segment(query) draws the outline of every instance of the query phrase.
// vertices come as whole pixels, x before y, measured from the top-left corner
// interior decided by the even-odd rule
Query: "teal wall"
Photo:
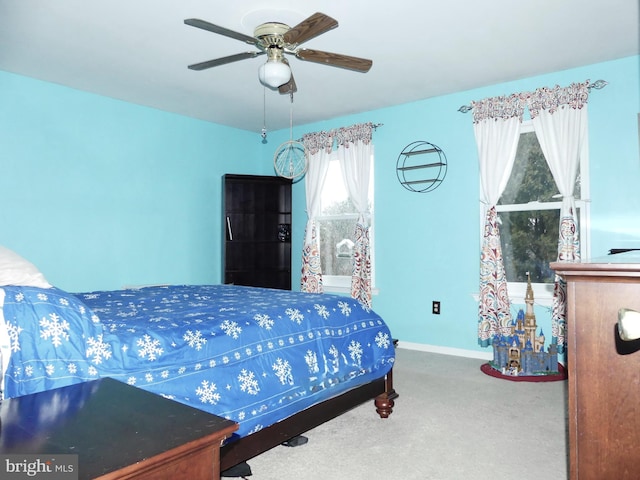
[[[289,138],[289,129],[269,133],[269,142],[263,146],[258,133],[237,130],[0,72],[0,196],[2,204],[0,244],[13,248],[37,264],[53,284],[70,291],[117,288],[129,284],[160,283],[218,283],[220,279],[220,176],[225,173],[273,174],[272,161],[275,148]],[[479,224],[477,155],[470,114],[460,114],[457,109],[473,100],[576,81],[607,79],[609,86],[590,95],[589,116],[591,167],[591,256],[603,256],[611,247],[640,247],[640,164],[638,123],[640,74],[637,56],[325,121],[320,123],[293,127],[295,139],[309,132],[370,121],[385,124],[373,134],[376,152],[376,286],[380,289],[373,301],[374,309],[388,321],[395,337],[407,342],[487,353],[476,342],[477,306],[472,295],[478,290]],[[407,191],[398,183],[395,168],[398,153],[408,144],[417,140],[430,141],[445,150],[449,165],[446,179],[439,188],[424,195]],[[294,245],[301,245],[306,216],[303,181],[294,184]],[[550,338],[550,321],[546,309],[537,308],[538,322]],[[441,300],[442,315],[431,315],[431,300]],[[300,258],[294,255],[294,286],[299,284]]]
[[[221,177],[224,173],[255,173],[261,170],[259,136],[249,132],[195,120],[7,73],[0,71],[0,201],[3,206],[0,215],[0,243],[17,251],[40,267],[51,283],[70,291],[119,288],[124,285],[155,283],[220,283],[221,222],[220,217]]]

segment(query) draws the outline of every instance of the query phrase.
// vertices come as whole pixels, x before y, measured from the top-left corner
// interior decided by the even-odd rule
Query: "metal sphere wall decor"
[[[447,172],[447,160],[443,151],[437,146],[429,142],[423,141],[416,141],[406,146],[401,152],[398,158],[396,166],[396,171],[399,182],[405,188],[410,191],[420,193],[425,193],[434,190],[443,182]]]

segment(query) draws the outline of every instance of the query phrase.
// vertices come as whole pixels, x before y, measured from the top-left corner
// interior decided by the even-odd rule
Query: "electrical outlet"
[[[438,315],[440,314],[440,301],[433,301],[432,304],[432,313]]]

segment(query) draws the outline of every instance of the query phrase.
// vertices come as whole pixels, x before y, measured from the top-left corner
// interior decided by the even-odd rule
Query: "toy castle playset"
[[[537,335],[537,325],[533,307],[534,301],[534,296],[529,274],[525,299],[526,312],[520,309],[516,319],[511,322],[509,334],[498,334],[494,336],[492,344],[494,358],[488,365],[502,375],[509,376],[539,376],[560,375],[559,367],[557,345],[551,344],[546,352],[544,349],[545,337],[541,329]]]

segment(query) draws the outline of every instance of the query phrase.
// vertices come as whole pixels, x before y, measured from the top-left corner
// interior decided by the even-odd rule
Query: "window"
[[[323,284],[326,291],[349,291],[351,287],[352,263],[352,255],[354,243],[354,235],[358,214],[349,196],[343,181],[339,162],[335,154],[330,162],[321,197],[321,214],[318,219],[319,229],[319,239],[321,254],[321,265],[323,276]],[[372,157],[369,188],[370,232],[370,244],[372,272],[372,285],[375,285],[374,277],[373,216],[373,155]]]
[[[562,200],[539,144],[531,122],[523,122],[516,157],[510,178],[497,206],[500,228],[502,250],[510,297],[518,303],[524,298],[528,271],[530,275],[536,300],[546,304],[552,296],[555,273],[548,264],[557,259],[558,233]],[[574,191],[576,202],[581,251],[584,257],[587,248],[588,203],[584,200],[588,193],[588,171],[587,160],[582,158]]]

